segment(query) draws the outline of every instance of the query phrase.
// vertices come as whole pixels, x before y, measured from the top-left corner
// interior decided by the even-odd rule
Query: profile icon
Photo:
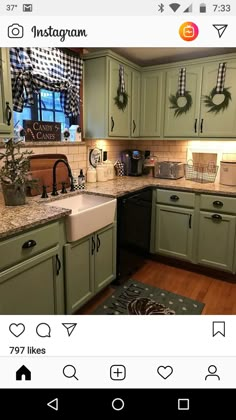
[[[24,27],[16,23],[12,24],[13,25],[8,26],[8,37],[11,38],[23,38],[24,34]]]
[[[217,367],[214,365],[210,365],[208,368],[208,370],[209,374],[205,377],[205,381],[209,379],[210,378],[214,378],[218,380],[220,380],[220,376],[216,373],[217,371]]]

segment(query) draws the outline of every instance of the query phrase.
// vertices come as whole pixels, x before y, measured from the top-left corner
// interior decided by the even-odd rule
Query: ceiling
[[[139,65],[144,66],[158,64],[163,64],[189,59],[213,56],[215,55],[231,53],[232,52],[236,53],[236,48],[150,48],[147,47],[143,48],[89,48],[88,51],[97,51],[107,49],[109,49]]]

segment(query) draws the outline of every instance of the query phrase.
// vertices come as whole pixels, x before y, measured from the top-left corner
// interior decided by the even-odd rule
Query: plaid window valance
[[[80,102],[80,85],[82,77],[83,62],[81,58],[63,51],[57,48],[38,48],[10,48],[10,55],[12,84],[13,100],[13,108],[15,111],[22,112],[24,104],[32,105],[34,102],[33,94],[38,93],[41,89],[45,89],[56,92],[60,92],[62,108],[67,116],[76,116],[79,114]]]

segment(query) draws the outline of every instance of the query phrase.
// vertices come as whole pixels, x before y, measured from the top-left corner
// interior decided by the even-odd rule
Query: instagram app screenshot
[[[120,2],[99,1],[31,2],[2,0],[0,4],[0,344],[0,387],[2,395],[2,407],[9,415],[30,418],[33,412],[63,418],[80,410],[88,416],[98,414],[104,418],[123,418],[155,415],[193,418],[202,413],[204,407],[212,417],[233,410],[236,369],[236,27],[236,4],[231,0],[223,2],[181,0],[177,3],[156,0]]]

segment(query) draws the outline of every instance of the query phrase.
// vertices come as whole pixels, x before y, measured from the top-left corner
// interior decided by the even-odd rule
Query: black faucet
[[[73,177],[71,169],[69,164],[66,160],[62,159],[57,159],[59,160],[56,160],[53,166],[53,185],[52,196],[57,196],[58,194],[57,190],[56,175],[56,168],[57,166],[60,162],[65,164],[68,170],[68,175],[70,178],[70,191],[75,191],[75,189],[73,181]]]

